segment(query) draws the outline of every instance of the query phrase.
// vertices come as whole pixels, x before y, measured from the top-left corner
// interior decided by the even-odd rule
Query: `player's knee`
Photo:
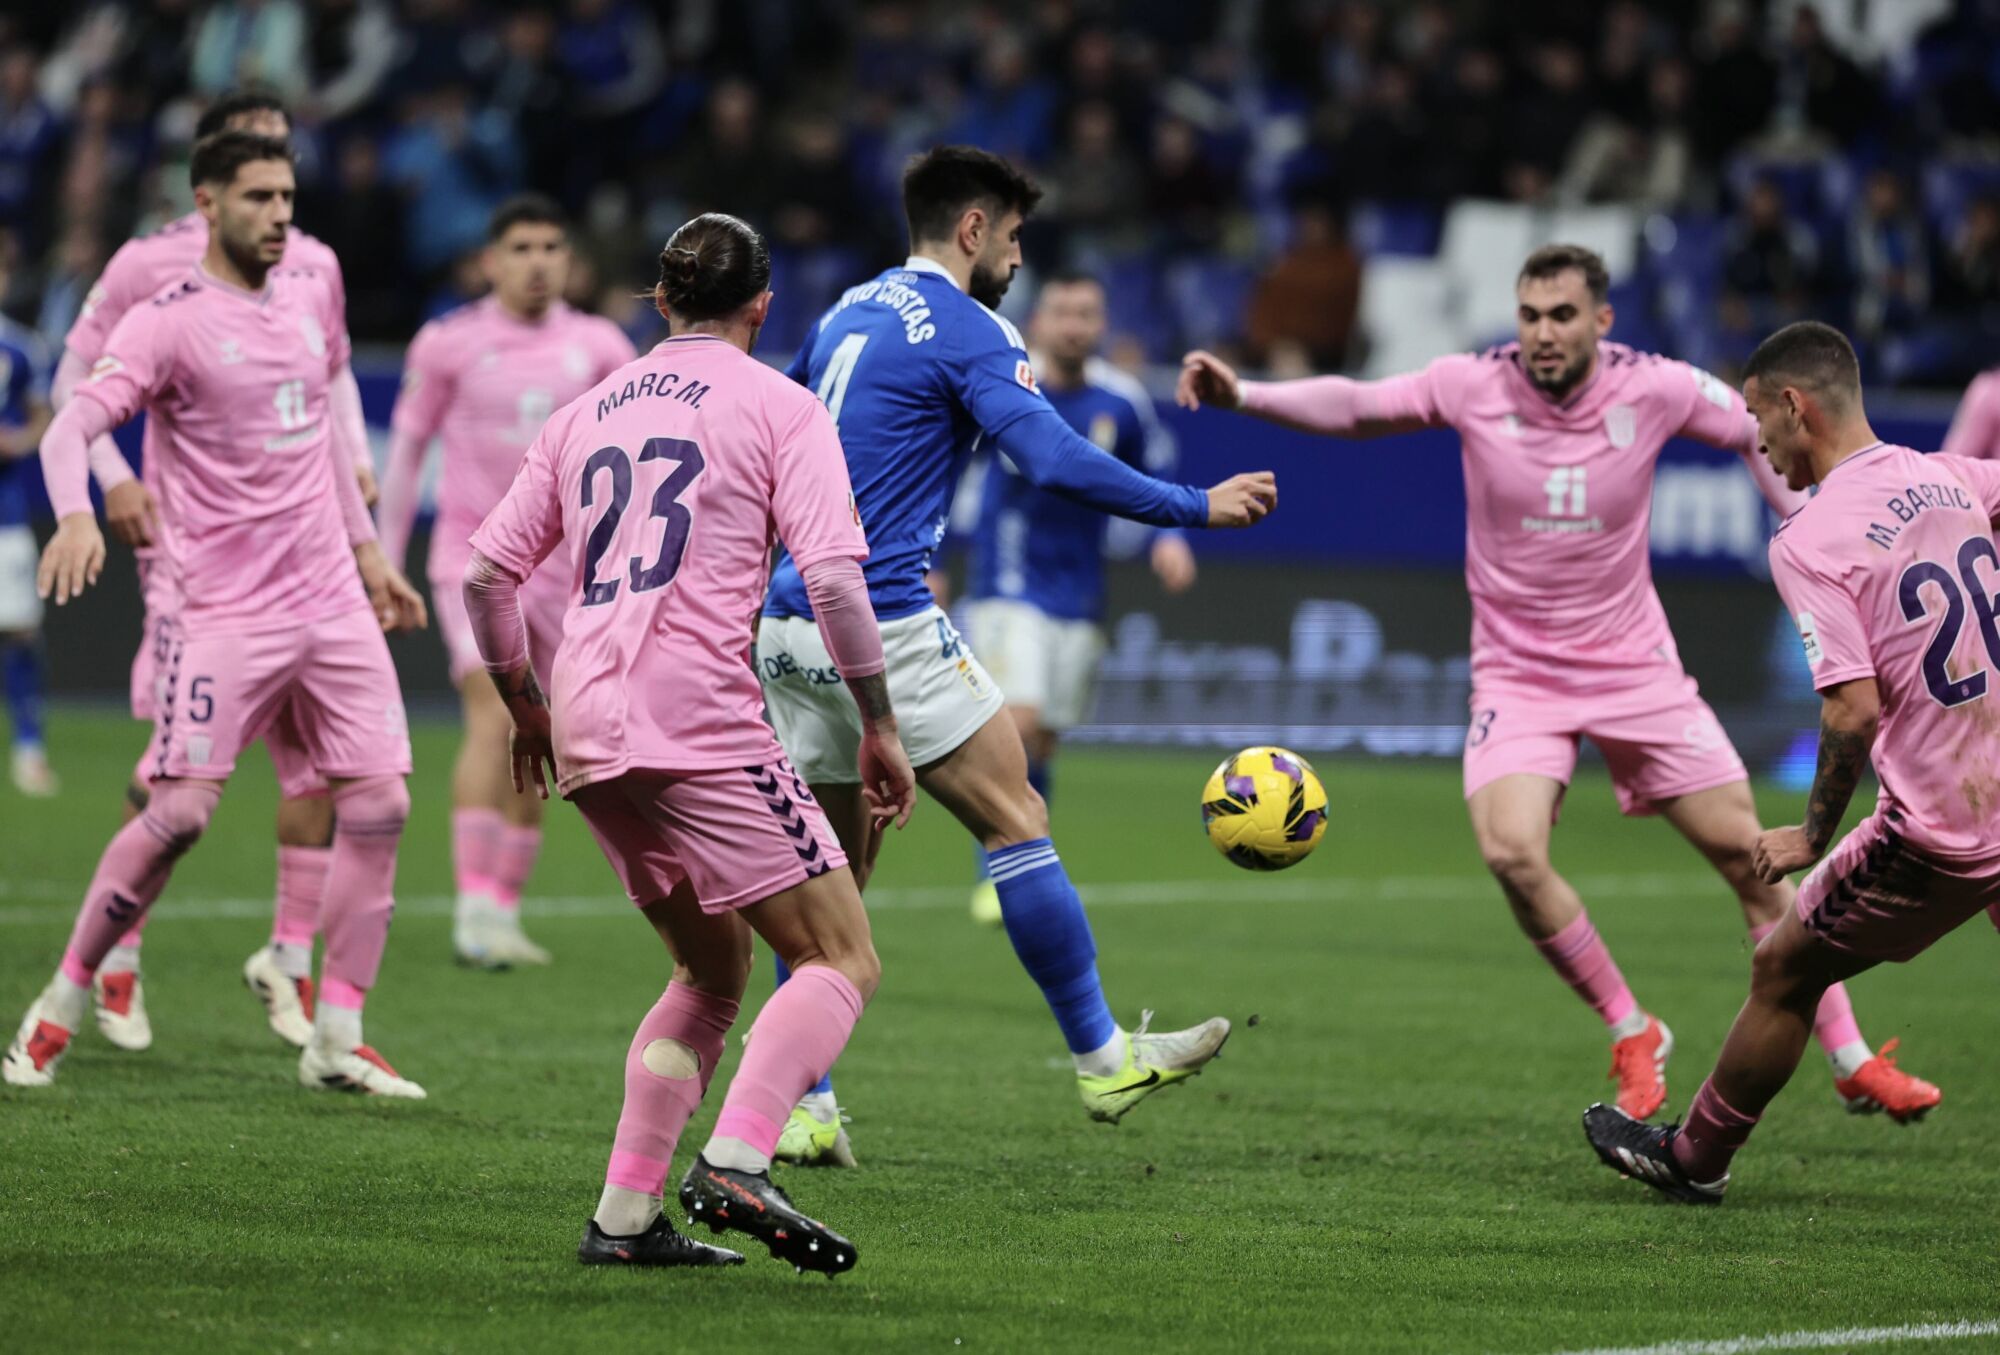
[[[1023,777],[1017,788],[1008,794],[1005,803],[996,807],[992,832],[984,840],[984,845],[991,850],[1049,837],[1050,827],[1046,801]]]
[[[1526,834],[1491,830],[1479,833],[1479,844],[1483,859],[1490,873],[1503,884],[1524,889],[1540,881],[1549,871],[1550,865],[1545,842]]]
[[[839,958],[837,965],[840,971],[854,986],[865,1004],[871,1000],[879,987],[881,976],[881,963],[871,941],[863,941],[859,946]]]
[[[400,776],[379,776],[348,782],[335,790],[332,799],[337,830],[363,832],[373,835],[400,834],[409,816],[411,802],[405,779]]]
[[[1768,1000],[1784,1006],[1815,1008],[1827,985],[1813,982],[1802,947],[1782,927],[1763,939],[1752,956],[1752,990]]]
[[[165,781],[155,784],[144,812],[148,824],[176,857],[188,850],[205,832],[220,797],[220,786],[215,784]]]
[[[280,802],[277,816],[276,833],[280,845],[303,847],[326,847],[331,844],[334,827],[334,812],[331,798],[321,793],[291,797]]]

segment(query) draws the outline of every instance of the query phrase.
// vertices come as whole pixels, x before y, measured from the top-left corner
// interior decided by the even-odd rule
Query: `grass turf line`
[[[1334,813],[1324,846],[1262,903],[1198,833],[1196,797],[1213,755],[1073,752],[1057,766],[1055,838],[1079,882],[1216,881],[1219,901],[1102,908],[1094,918],[1109,995],[1124,1021],[1153,1005],[1164,1028],[1220,1011],[1239,1022],[1226,1057],[1200,1080],[1149,1101],[1116,1130],[1087,1122],[1060,1068],[1061,1040],[1002,937],[943,907],[883,911],[876,924],[887,979],[837,1077],[863,1170],[790,1175],[801,1204],[856,1237],[862,1266],[836,1283],[800,1278],[760,1255],[734,1272],[649,1275],[584,1270],[570,1254],[602,1180],[629,1034],[667,974],[642,921],[527,913],[530,929],[558,955],[551,971],[488,976],[454,968],[443,916],[400,917],[369,1018],[370,1039],[433,1094],[425,1105],[379,1105],[304,1092],[237,975],[264,932],[258,920],[175,918],[174,901],[263,896],[271,885],[271,777],[255,753],[162,903],[146,944],[155,1049],[127,1056],[86,1031],[50,1092],[0,1092],[0,1345],[19,1350],[546,1350],[665,1339],[684,1349],[768,1348],[1471,1351],[1527,1352],[1954,1319],[1991,1310],[2000,1172],[1981,1133],[1997,1109],[1990,1057],[1993,935],[1970,925],[1917,963],[1865,976],[1854,997],[1870,1038],[1905,1037],[1907,1064],[1946,1088],[1941,1111],[1915,1130],[1841,1114],[1816,1055],[1766,1118],[1722,1210],[1672,1210],[1594,1163],[1576,1116],[1605,1090],[1603,1033],[1517,936],[1497,896],[1466,889],[1388,898],[1355,886],[1407,875],[1479,876],[1451,766],[1324,765]],[[1677,896],[1605,898],[1592,910],[1637,992],[1677,1030],[1670,1106],[1685,1106],[1741,999],[1748,957],[1733,904],[1718,885]],[[62,712],[50,732],[65,796],[33,803],[0,789],[6,879],[84,883],[112,825],[140,731],[124,720]],[[1699,866],[1664,824],[1619,821],[1601,776],[1585,776],[1568,799],[1557,864],[1576,875],[1685,877]],[[421,726],[401,894],[448,894],[448,728]],[[904,891],[966,881],[971,849],[933,803],[885,851],[879,881]],[[45,978],[68,927],[55,913],[0,931],[0,1020],[13,1021]],[[568,808],[558,805],[534,894],[615,897],[616,884]],[[1765,794],[1770,820],[1787,821],[1797,797]],[[1294,885],[1346,881],[1321,902]],[[687,1135],[704,1137],[717,1095]]]

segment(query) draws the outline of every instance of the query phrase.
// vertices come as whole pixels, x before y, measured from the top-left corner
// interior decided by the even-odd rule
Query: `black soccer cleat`
[[[592,1220],[588,1222],[577,1252],[579,1261],[587,1265],[614,1265],[656,1267],[700,1267],[741,1265],[746,1260],[742,1253],[693,1240],[680,1234],[662,1214],[642,1233],[625,1237],[608,1235]]]
[[[1713,1205],[1721,1203],[1729,1179],[1726,1172],[1718,1182],[1695,1183],[1674,1159],[1672,1145],[1681,1125],[1660,1126],[1631,1118],[1618,1108],[1600,1103],[1591,1105],[1582,1117],[1585,1135],[1602,1162],[1622,1175],[1638,1179],[1671,1198],[1685,1203]]]
[[[784,1191],[771,1182],[768,1171],[754,1173],[715,1167],[699,1156],[679,1187],[679,1199],[691,1223],[706,1223],[714,1234],[733,1228],[764,1242],[773,1258],[789,1262],[799,1271],[811,1270],[832,1276],[852,1269],[859,1257],[853,1243],[795,1209]]]

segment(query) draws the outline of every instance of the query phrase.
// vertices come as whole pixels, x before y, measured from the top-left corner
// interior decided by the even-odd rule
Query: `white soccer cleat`
[[[314,985],[311,977],[295,979],[282,972],[269,945],[253,953],[246,961],[243,970],[244,983],[263,1004],[271,1030],[294,1048],[304,1048],[312,1036],[314,1009]]]
[[[853,1168],[858,1165],[844,1126],[847,1117],[836,1109],[831,1120],[820,1119],[803,1103],[792,1109],[772,1156],[775,1160],[796,1165]]]
[[[136,970],[122,971],[99,970],[92,985],[96,1022],[102,1034],[116,1047],[135,1052],[147,1050],[154,1039],[145,1003],[141,976]]]
[[[1227,1018],[1216,1017],[1190,1028],[1171,1032],[1152,1033],[1149,1028],[1153,1013],[1146,1010],[1137,1029],[1128,1034],[1125,1064],[1111,1076],[1077,1075],[1081,1098],[1091,1119],[1116,1124],[1128,1110],[1154,1092],[1196,1076],[1220,1051],[1232,1030]]]
[[[46,1005],[43,997],[39,996],[29,1009],[13,1041],[0,1061],[0,1075],[8,1085],[20,1087],[43,1087],[53,1084],[57,1067],[75,1033],[45,1018]]]
[[[25,796],[36,798],[48,798],[59,794],[60,781],[50,766],[45,752],[41,747],[33,745],[16,745],[12,752],[11,775],[16,789]]]
[[[549,952],[526,936],[522,928],[518,911],[502,908],[488,899],[472,898],[459,910],[453,933],[454,946],[459,962],[476,968],[502,969],[517,965],[548,965],[552,958]]]
[[[309,1041],[300,1055],[299,1082],[309,1089],[355,1092],[400,1099],[424,1100],[428,1094],[419,1084],[401,1077],[381,1055],[365,1044],[346,1051],[327,1050]]]

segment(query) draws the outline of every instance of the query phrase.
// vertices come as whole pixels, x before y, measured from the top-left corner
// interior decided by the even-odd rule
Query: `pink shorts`
[[[721,913],[753,904],[848,863],[829,822],[787,760],[774,748],[771,760],[760,767],[678,774],[638,769],[580,788],[571,796],[635,905],[668,897],[683,880],[691,885],[704,912]]]
[[[1594,696],[1474,690],[1470,704],[1472,715],[1463,757],[1463,788],[1466,797],[1503,776],[1520,773],[1546,776],[1567,786],[1573,776],[1581,737],[1589,737],[1603,754],[1613,780],[1621,812],[1634,816],[1651,814],[1657,802],[1747,779],[1747,770],[1708,705],[1698,696],[1692,681],[1683,676],[1635,691]]]
[[[163,703],[156,717],[150,778],[225,779],[245,746],[283,721],[292,737],[279,736],[279,745],[299,749],[320,778],[337,779],[409,774],[411,766],[409,739],[398,679],[373,612],[359,609],[285,630],[193,636],[175,633],[162,668]],[[281,779],[297,772],[279,762]]]
[[[150,723],[156,718],[159,705],[158,679],[174,637],[173,625],[179,611],[179,590],[170,583],[168,566],[144,555],[137,563],[144,614],[141,642],[131,668],[129,691],[130,707],[134,719]]]
[[[1800,884],[1795,906],[1808,931],[1837,948],[1873,961],[1906,962],[1980,912],[2000,909],[2000,860],[1977,863],[1946,863],[1925,856],[1905,843],[1894,822],[1878,814],[1859,823]],[[2000,926],[2000,911],[1994,911],[1995,924]]]
[[[484,661],[478,650],[463,597],[463,579],[470,555],[461,555],[452,561],[433,560],[430,576],[432,610],[437,629],[446,646],[450,677],[455,685],[461,685],[469,674],[485,671]],[[561,640],[568,597],[568,584],[556,571],[538,570],[520,591],[520,605],[529,640],[530,662],[545,693],[552,682],[553,659]]]

